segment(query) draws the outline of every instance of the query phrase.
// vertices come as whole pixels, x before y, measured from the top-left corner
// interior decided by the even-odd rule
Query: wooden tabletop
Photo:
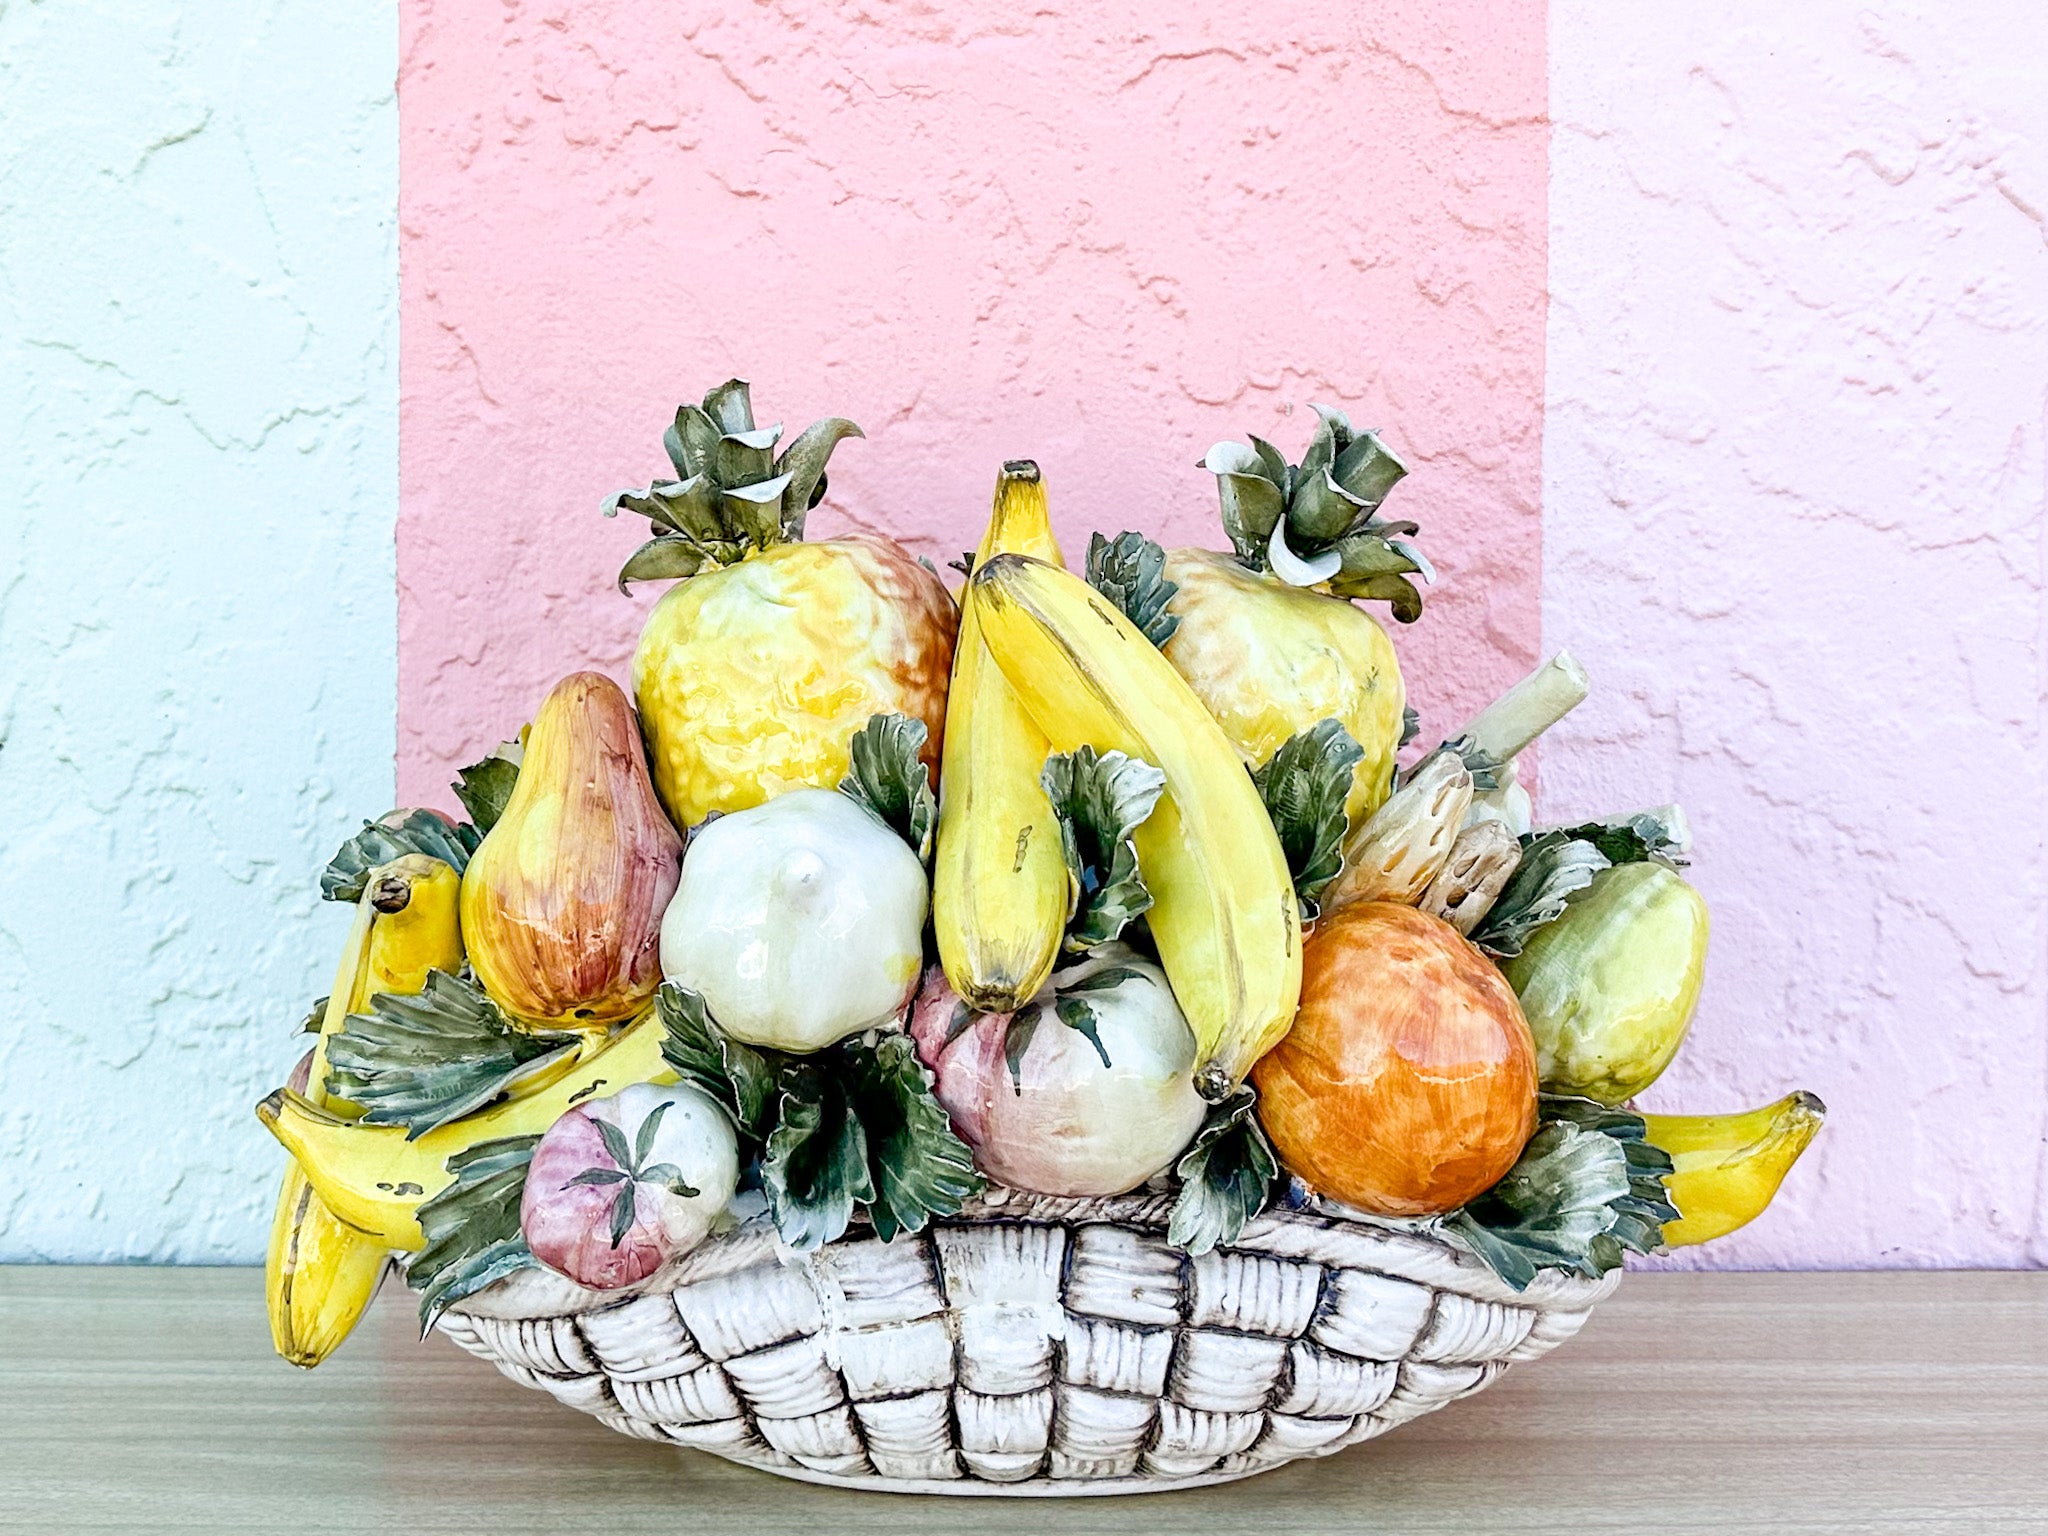
[[[270,1356],[257,1272],[237,1269],[0,1268],[0,1529],[34,1531],[483,1532],[979,1532],[1254,1533],[1292,1531],[1570,1533],[2048,1531],[2048,1274],[1633,1275],[1576,1340],[1474,1397],[1341,1454],[1218,1489],[1121,1499],[1031,1500],[911,1498],[820,1489],[616,1435],[439,1341],[415,1343],[408,1295],[390,1287],[355,1338],[316,1373],[295,1372]]]

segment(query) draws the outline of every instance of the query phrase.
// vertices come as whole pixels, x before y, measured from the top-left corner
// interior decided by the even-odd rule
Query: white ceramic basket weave
[[[1144,1193],[1104,1200],[1054,1200],[994,1189],[958,1217],[889,1243],[851,1235],[807,1257],[788,1254],[759,1217],[694,1252],[678,1269],[623,1301],[531,1270],[474,1297],[440,1320],[447,1336],[508,1374],[631,1436],[683,1444],[796,1479],[884,1491],[974,1494],[1105,1494],[1221,1483],[1353,1444],[1487,1386],[1511,1363],[1537,1357],[1572,1335],[1617,1282],[1547,1272],[1519,1295],[1463,1250],[1433,1235],[1353,1217],[1281,1209],[1252,1221],[1235,1245],[1192,1260],[1163,1241],[1171,1196]]]

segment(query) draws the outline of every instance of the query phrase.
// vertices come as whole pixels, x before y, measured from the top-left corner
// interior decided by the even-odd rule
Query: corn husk
[[[1491,909],[1521,860],[1520,840],[1498,819],[1484,819],[1465,826],[1458,834],[1447,860],[1418,903],[1420,909],[1445,920],[1468,937]]]
[[[1472,775],[1454,752],[1440,752],[1425,760],[1347,844],[1342,871],[1322,895],[1325,912],[1360,901],[1377,900],[1412,906],[1425,892],[1449,858],[1473,795]]]

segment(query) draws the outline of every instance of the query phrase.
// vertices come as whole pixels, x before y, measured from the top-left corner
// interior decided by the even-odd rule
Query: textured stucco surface
[[[551,680],[586,664],[620,675],[654,591],[621,599],[610,584],[639,529],[595,515],[604,494],[665,471],[659,435],[673,404],[736,372],[753,380],[763,421],[845,413],[870,434],[841,448],[817,531],[880,527],[940,562],[976,542],[1000,460],[1037,457],[1068,549],[1085,550],[1087,530],[1137,527],[1173,543],[1217,543],[1214,482],[1194,462],[1214,439],[1255,430],[1298,452],[1312,399],[1344,405],[1391,436],[1417,466],[1399,499],[1447,576],[1437,607],[1403,641],[1417,701],[1439,728],[1517,674],[1537,645],[1544,194],[1544,7],[1528,0],[1336,7],[1212,0],[1183,5],[915,6],[405,0],[402,78],[403,449],[400,542],[400,794],[444,805],[450,770],[524,721]]]
[[[1651,1097],[1660,1107],[1731,1108],[1805,1085],[1830,1102],[1832,1122],[1776,1209],[1701,1258],[1719,1265],[2010,1265],[2048,1262],[2048,965],[2044,965],[2048,800],[2042,725],[2048,476],[2048,10],[2016,4],[1931,7],[1723,0],[1682,8],[1560,0],[1552,6],[1551,301],[1545,484],[1544,641],[1574,648],[1599,689],[1548,745],[1544,784],[1560,814],[1677,798],[1692,812],[1702,848],[1694,874],[1717,919],[1703,1009],[1689,1049]]]
[[[343,918],[318,901],[313,877],[355,816],[381,811],[392,794],[395,605],[392,542],[396,487],[395,18],[389,5],[10,3],[0,11],[0,460],[0,808],[0,1169],[0,1259],[258,1259],[279,1157],[249,1111],[299,1052],[290,1030],[330,977]]]

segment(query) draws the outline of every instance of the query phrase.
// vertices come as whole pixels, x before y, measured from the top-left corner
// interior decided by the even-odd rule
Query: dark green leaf
[[[330,996],[322,996],[315,1001],[298,1027],[299,1032],[319,1035],[324,1028],[325,1016],[330,1000]]]
[[[1606,857],[1590,843],[1569,837],[1562,831],[1548,831],[1526,842],[1520,865],[1478,930],[1471,935],[1473,944],[1503,959],[1518,955],[1536,930],[1563,914],[1572,895],[1590,885],[1595,876],[1610,866]]]
[[[648,580],[686,579],[699,573],[712,560],[705,547],[681,536],[665,533],[640,546],[621,568],[616,582],[621,593],[627,593],[632,582]]]
[[[1264,1208],[1279,1170],[1278,1161],[1254,1113],[1256,1095],[1249,1086],[1240,1086],[1224,1101],[1211,1107],[1199,1133],[1175,1166],[1183,1185],[1169,1218],[1168,1242],[1196,1256],[1237,1240],[1245,1224]]]
[[[953,1131],[948,1117],[932,1093],[910,1037],[894,1032],[881,1035],[873,1048],[855,1042],[847,1048],[854,1103],[865,1134],[873,1190],[868,1215],[879,1237],[890,1242],[898,1233],[922,1231],[933,1218],[957,1214],[966,1198],[985,1186],[968,1149]]]
[[[944,1039],[944,1044],[949,1046],[974,1023],[979,1016],[963,1002],[956,1002]]]
[[[1060,985],[1061,995],[1069,997],[1112,990],[1126,981],[1137,979],[1148,979],[1144,973],[1131,966],[1111,964],[1102,967],[1077,980]]]
[[[329,1089],[339,1097],[362,1107],[367,1123],[405,1125],[410,1140],[484,1106],[522,1075],[577,1048],[573,1035],[528,1033],[513,1027],[480,987],[435,969],[419,996],[377,995],[371,1001],[372,1013],[349,1016],[342,1031],[329,1040]]]
[[[1318,915],[1317,897],[1341,870],[1346,826],[1346,801],[1364,752],[1340,721],[1331,717],[1289,738],[1254,776],[1291,871],[1304,922]]]
[[[1470,736],[1463,735],[1445,742],[1436,750],[1456,754],[1471,776],[1475,791],[1490,791],[1499,789],[1502,784],[1502,773],[1507,764],[1476,744]]]
[[[1372,507],[1379,507],[1394,486],[1407,472],[1406,466],[1374,432],[1368,431],[1359,434],[1339,455],[1332,469],[1333,476],[1345,489]]]
[[[1176,631],[1180,620],[1166,609],[1179,587],[1163,576],[1164,552],[1160,546],[1136,532],[1123,532],[1112,541],[1093,533],[1086,564],[1086,581],[1111,602],[1157,647],[1163,648]]]
[[[628,1181],[631,1176],[625,1172],[615,1168],[592,1167],[570,1179],[561,1188],[566,1189],[579,1186],[600,1186]]]
[[[1165,775],[1154,766],[1114,750],[1099,754],[1085,744],[1071,753],[1050,755],[1040,778],[1060,823],[1064,856],[1077,893],[1064,945],[1071,952],[1087,951],[1116,937],[1129,922],[1149,909],[1153,900],[1140,871],[1132,834],[1149,816],[1165,785]]]
[[[1328,584],[1332,594],[1349,599],[1389,602],[1392,615],[1400,624],[1414,623],[1424,611],[1422,595],[1405,575],[1380,574],[1352,577],[1341,573]]]
[[[722,432],[718,424],[698,405],[685,404],[678,407],[673,423],[664,435],[664,446],[680,480],[687,481],[708,472],[712,449]]]
[[[1663,1187],[1671,1160],[1647,1141],[1642,1117],[1583,1100],[1544,1096],[1540,1108],[1541,1125],[1513,1169],[1499,1184],[1446,1221],[1446,1230],[1476,1252],[1513,1288],[1523,1290],[1542,1268],[1559,1268],[1591,1276],[1619,1267],[1624,1251],[1661,1252],[1663,1222],[1677,1218]]]
[[[637,1132],[634,1145],[632,1166],[637,1173],[651,1153],[659,1125],[670,1107],[670,1103],[665,1101],[655,1107],[643,1121]]]
[[[783,535],[788,540],[802,539],[807,511],[820,499],[814,493],[822,486],[827,463],[840,441],[864,436],[862,430],[849,419],[833,417],[811,423],[775,460],[774,471],[790,476],[784,496]]]
[[[849,1110],[843,1086],[810,1064],[797,1063],[784,1070],[776,1127],[767,1140],[762,1163],[762,1181],[771,1217],[783,1242],[794,1250],[809,1252],[844,1233],[857,1207],[874,1199],[866,1140],[860,1120]]]
[[[371,870],[407,854],[420,853],[445,861],[460,875],[482,838],[475,826],[453,823],[436,812],[422,809],[394,810],[378,821],[366,821],[361,830],[340,847],[322,873],[319,886],[324,899],[351,902],[360,901]]]
[[[755,425],[748,382],[735,377],[709,391],[703,399],[703,411],[722,434],[751,432]]]
[[[480,762],[460,769],[453,789],[479,832],[487,834],[497,823],[511,797],[523,758],[524,747],[516,740],[502,743]]]
[[[1665,806],[1602,822],[1590,822],[1560,829],[1566,837],[1591,843],[1614,865],[1652,861],[1676,868],[1686,866],[1691,836],[1678,806]]]
[[[620,1186],[611,1208],[609,1232],[610,1246],[616,1250],[632,1227],[636,1213],[635,1184],[629,1179]]]
[[[1325,467],[1310,476],[1298,487],[1287,507],[1288,545],[1305,558],[1329,546],[1367,516],[1368,510],[1362,502],[1339,485]]]
[[[422,1203],[416,1215],[426,1243],[405,1269],[407,1284],[420,1293],[420,1317],[423,1336],[448,1306],[523,1268],[539,1267],[520,1232],[520,1205],[531,1156],[541,1137],[533,1135],[484,1141],[449,1158],[445,1167],[455,1177],[448,1187]]]
[[[1012,1015],[1005,1027],[1004,1052],[1006,1066],[1012,1079],[1013,1091],[1021,1096],[1021,1081],[1022,1061],[1035,1034],[1039,1015],[1035,1008],[1026,1008]]]
[[[711,474],[723,492],[729,494],[773,480],[783,481],[777,488],[777,501],[787,484],[787,477],[775,475],[773,449],[781,433],[777,425],[757,430],[725,434],[713,447]]]
[[[1223,525],[1240,560],[1255,570],[1266,568],[1268,539],[1285,509],[1289,471],[1284,460],[1272,446],[1255,439],[1253,449],[1229,440],[1213,445],[1201,465],[1217,476]]]
[[[777,1058],[728,1037],[709,1019],[700,994],[665,982],[657,992],[656,1007],[665,1027],[663,1058],[684,1080],[698,1086],[731,1112],[742,1135],[759,1140],[768,1134],[777,1091]]]
[[[636,1164],[622,1129],[608,1120],[593,1118],[606,1152],[617,1166],[630,1173],[635,1169]]]
[[[678,1196],[687,1199],[697,1198],[702,1191],[689,1184],[675,1165],[665,1162],[641,1168],[636,1181],[661,1187]]]
[[[1257,459],[1257,471],[1272,483],[1275,487],[1284,491],[1289,477],[1289,468],[1284,456],[1279,449],[1269,442],[1255,435],[1248,435],[1248,440]]]
[[[1397,750],[1405,748],[1416,738],[1420,731],[1420,715],[1413,707],[1404,704],[1402,730],[1397,746]]]
[[[921,756],[929,732],[923,721],[897,713],[873,714],[850,743],[849,772],[837,787],[899,834],[922,860],[929,860],[937,817],[937,804],[930,784],[930,773]]]
[[[1084,1036],[1094,1048],[1106,1070],[1112,1065],[1109,1055],[1100,1038],[1097,1017],[1092,1006],[1086,1000],[1071,995],[1071,988],[1069,994],[1058,999],[1055,1006],[1056,1015],[1063,1024]]]

